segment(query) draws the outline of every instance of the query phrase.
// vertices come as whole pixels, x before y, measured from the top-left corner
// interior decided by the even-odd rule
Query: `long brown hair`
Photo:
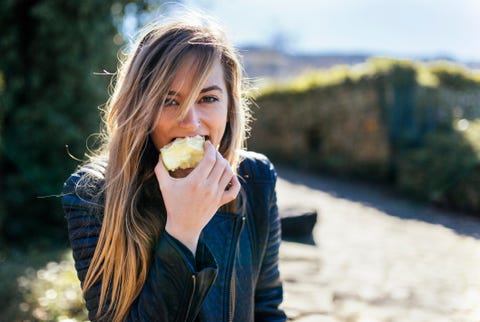
[[[193,19],[189,18],[160,25],[152,25],[148,27],[118,70],[112,95],[106,105],[105,116],[105,139],[100,154],[107,158],[105,177],[103,222],[98,242],[83,285],[84,293],[101,280],[101,290],[97,315],[105,315],[116,321],[124,320],[132,303],[139,293],[146,279],[154,245],[164,227],[166,215],[145,211],[140,205],[145,186],[154,177],[153,170],[158,154],[149,137],[161,112],[161,108],[177,71],[189,57],[194,57],[196,65],[192,72],[200,86],[215,62],[219,59],[223,67],[228,94],[228,118],[225,133],[218,149],[236,170],[239,162],[239,151],[243,149],[249,116],[249,111],[242,94],[242,71],[237,54],[221,30],[206,19]],[[194,89],[187,100],[191,100],[197,89]]]

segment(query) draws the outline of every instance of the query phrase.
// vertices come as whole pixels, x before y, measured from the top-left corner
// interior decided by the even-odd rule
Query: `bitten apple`
[[[166,169],[171,172],[180,169],[195,168],[204,156],[204,151],[205,137],[198,135],[192,137],[178,138],[160,149],[161,157]]]

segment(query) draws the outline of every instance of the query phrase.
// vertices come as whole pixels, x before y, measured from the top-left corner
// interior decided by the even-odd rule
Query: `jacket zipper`
[[[235,255],[236,251],[238,247],[240,233],[243,228],[245,220],[245,216],[240,217],[242,218],[236,220],[234,226],[234,238],[235,242],[230,250],[229,259],[230,259],[228,269],[229,274],[225,280],[230,282],[225,285],[229,285],[229,290],[225,292],[226,302],[225,302],[228,307],[228,311],[227,322],[233,322],[233,309],[234,305],[233,298],[234,292],[232,289],[232,282],[234,287],[235,280],[232,281],[233,276],[232,275],[234,269]]]
[[[177,320],[180,322],[187,321],[190,311],[192,303],[196,289],[196,275],[194,274],[190,277],[192,277],[192,289],[188,303],[187,310],[185,311],[185,315],[183,319],[184,320]]]

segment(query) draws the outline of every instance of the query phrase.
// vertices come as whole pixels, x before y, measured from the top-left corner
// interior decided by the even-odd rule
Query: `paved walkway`
[[[280,255],[280,270],[285,283],[285,295],[284,308],[292,321],[305,322],[309,321],[324,322],[476,322],[480,321],[480,218],[445,212],[399,199],[393,194],[382,188],[342,182],[327,178],[322,178],[278,167],[279,179],[277,187],[279,207],[297,206],[315,208],[320,216],[313,235],[314,245],[291,242],[283,242]]]

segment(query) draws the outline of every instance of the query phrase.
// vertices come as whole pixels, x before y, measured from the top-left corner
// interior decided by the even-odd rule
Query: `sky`
[[[402,58],[423,58],[446,57],[462,61],[480,61],[480,0],[299,0],[185,0],[187,6],[201,9],[216,19],[226,30],[233,43],[238,46],[254,45],[259,46],[268,46],[273,44],[275,39],[283,48],[292,53],[335,53],[350,54],[354,53],[391,56]]]

